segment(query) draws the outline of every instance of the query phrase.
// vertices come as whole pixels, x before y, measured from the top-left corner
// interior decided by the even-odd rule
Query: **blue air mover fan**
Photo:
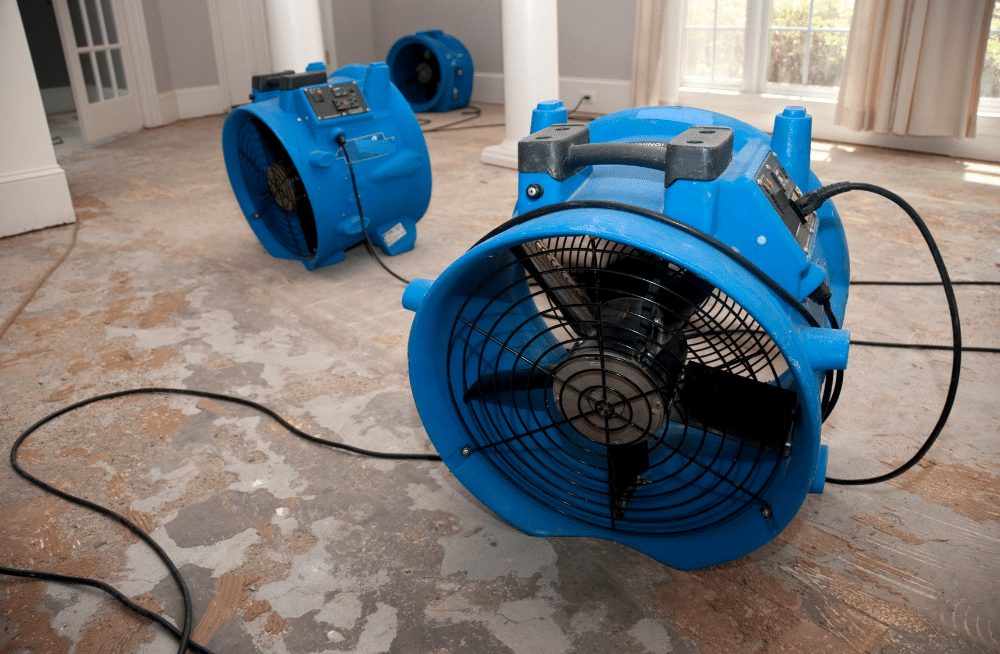
[[[398,90],[391,85],[386,64],[344,66],[328,78],[321,64],[312,64],[304,74],[291,71],[253,77],[252,103],[231,110],[223,126],[223,150],[229,178],[241,208],[260,242],[275,257],[301,260],[309,270],[344,260],[346,249],[365,240],[344,152],[335,140],[342,135],[356,174],[368,236],[388,256],[411,250],[416,240],[415,224],[423,215],[430,201],[431,171],[425,140],[413,112]]]
[[[392,46],[386,60],[393,83],[398,87],[415,112],[437,111],[443,112],[466,107],[471,99],[474,71],[471,55],[460,40],[437,30],[430,30],[403,37]]]
[[[415,312],[409,350],[413,394],[426,429],[446,464],[479,500],[512,525],[532,535],[605,537],[625,543],[677,569],[699,568],[736,558],[770,541],[789,523],[809,492],[823,490],[827,449],[820,445],[821,387],[826,371],[845,367],[849,338],[844,330],[827,328],[823,309],[810,298],[832,291],[831,312],[842,320],[849,276],[844,230],[830,202],[811,215],[799,216],[789,202],[819,182],[808,172],[810,118],[794,107],[777,118],[774,139],[746,124],[712,112],[676,107],[634,108],[586,124],[556,124],[550,104],[537,130],[519,143],[519,199],[512,219],[468,251],[434,281],[415,280],[404,294],[404,305]]]

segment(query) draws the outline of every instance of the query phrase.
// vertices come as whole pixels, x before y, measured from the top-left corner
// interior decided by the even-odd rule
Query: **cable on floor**
[[[14,321],[35,296],[38,291],[55,271],[66,260],[76,243],[80,224],[80,220],[74,220],[73,229],[70,242],[63,253],[29,291],[21,302],[0,327],[0,339],[2,339]]]
[[[478,118],[482,115],[482,111],[480,107],[470,104],[461,114],[469,117],[459,119],[443,125],[421,130],[426,133],[464,129],[475,129],[493,127],[504,127],[505,123],[499,123],[476,125],[465,125],[458,127],[462,124]],[[426,125],[432,122],[429,118],[419,117],[418,121],[420,125]]]
[[[44,491],[105,516],[122,525],[147,544],[168,569],[182,595],[183,617],[181,630],[166,625],[161,617],[139,606],[109,585],[93,579],[0,566],[0,573],[17,576],[71,583],[78,583],[98,588],[108,593],[127,608],[162,625],[178,638],[178,654],[184,654],[190,646],[205,654],[213,654],[208,650],[190,642],[193,619],[193,612],[190,591],[178,568],[159,544],[140,527],[123,516],[105,507],[62,490],[36,477],[22,467],[17,460],[17,452],[25,440],[42,426],[61,416],[88,405],[122,397],[145,394],[167,394],[184,395],[239,404],[256,410],[273,419],[296,436],[312,442],[368,457],[392,460],[442,461],[439,455],[420,453],[394,453],[369,450],[316,437],[297,428],[268,407],[248,399],[211,392],[172,388],[151,387],[117,391],[88,398],[69,405],[47,415],[23,431],[14,442],[9,457],[10,466],[23,478]]]
[[[897,194],[874,184],[850,182],[840,182],[812,190],[794,203],[802,216],[811,214],[830,198],[851,191],[862,191],[879,195],[891,201],[903,210],[921,233],[934,261],[946,297],[952,330],[952,366],[946,398],[936,423],[918,451],[903,464],[884,474],[868,478],[846,479],[827,477],[825,482],[842,485],[865,485],[888,481],[906,472],[922,459],[937,440],[947,421],[955,400],[961,372],[962,343],[960,319],[953,285],[939,249],[926,224],[913,207]]]

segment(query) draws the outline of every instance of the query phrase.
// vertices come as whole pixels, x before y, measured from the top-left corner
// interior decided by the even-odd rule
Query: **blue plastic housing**
[[[275,257],[300,260],[309,270],[343,261],[347,249],[365,240],[344,152],[335,140],[343,135],[354,170],[369,238],[388,256],[413,249],[416,238],[415,223],[421,219],[429,203],[432,183],[430,163],[423,133],[408,103],[391,83],[385,63],[344,66],[330,75],[325,83],[290,89],[256,90],[251,103],[231,110],[223,126],[223,152],[233,191],[250,226],[267,251]],[[289,211],[276,204],[266,176],[275,162],[283,159],[282,150],[288,155],[284,170],[293,170],[308,201]],[[333,89],[355,89],[356,107],[342,111],[331,110]],[[322,104],[310,99],[326,93]],[[323,70],[322,64],[312,64],[310,70]]]
[[[409,102],[414,112],[443,112],[466,107],[470,102],[474,79],[474,68],[472,59],[464,44],[456,38],[437,30],[429,30],[402,37],[391,48],[386,59],[392,80]],[[422,75],[432,76],[436,72],[438,76],[430,87],[420,79]],[[423,63],[427,72],[418,74],[417,67]]]
[[[602,537],[622,542],[677,569],[699,568],[738,558],[772,540],[789,524],[809,492],[822,492],[827,452],[820,442],[822,381],[827,370],[846,367],[849,337],[846,331],[812,326],[800,313],[732,256],[677,228],[624,210],[578,208],[556,211],[510,228],[471,249],[434,280],[414,280],[403,297],[404,306],[416,312],[409,341],[409,368],[415,402],[431,440],[452,472],[481,502],[514,527],[532,535]],[[522,456],[500,457],[491,449],[462,454],[479,430],[492,428],[473,415],[462,399],[466,380],[478,373],[450,352],[457,335],[475,351],[495,353],[498,369],[518,364],[511,351],[540,362],[553,352],[552,340],[531,305],[523,271],[512,265],[511,249],[523,242],[576,235],[606,239],[654,254],[701,277],[745,309],[774,342],[787,365],[779,384],[796,392],[799,408],[790,455],[761,453],[773,472],[760,485],[754,500],[733,510],[726,484],[680,496],[686,513],[636,492],[633,503],[646,503],[648,513],[673,522],[670,530],[658,530],[655,524],[607,525],[560,500],[566,493],[564,481],[554,475],[548,480],[531,462],[531,443],[506,445],[511,453],[520,447]],[[808,145],[790,160],[787,147],[745,123],[707,111],[675,107],[658,107],[624,111],[590,122],[590,142],[633,141],[667,141],[693,126],[728,126],[735,131],[733,158],[724,172],[713,181],[678,180],[665,189],[663,172],[623,165],[593,165],[561,182],[544,173],[521,173],[515,217],[531,209],[568,200],[612,200],[663,213],[710,234],[746,257],[810,310],[819,325],[826,325],[822,310],[806,297],[825,280],[834,293],[832,309],[842,321],[849,277],[847,245],[841,220],[830,202],[819,211],[807,247],[800,246],[760,188],[756,176],[770,154],[776,151],[783,166],[808,172]],[[490,409],[500,432],[504,424],[539,425],[553,392],[533,389],[528,401]],[[685,463],[675,471],[679,486],[704,484],[702,470]],[[464,329],[471,317],[486,311],[495,329],[489,336]],[[781,138],[809,142],[808,125],[793,121]],[[547,448],[544,453],[554,468],[583,465]],[[738,455],[720,477],[734,471],[750,479],[756,474]],[[572,491],[584,500],[594,490],[581,483]],[[535,183],[544,191],[530,200],[526,188]],[[536,336],[519,338],[534,323]],[[718,452],[737,452],[723,442]],[[819,181],[809,173],[810,189]]]

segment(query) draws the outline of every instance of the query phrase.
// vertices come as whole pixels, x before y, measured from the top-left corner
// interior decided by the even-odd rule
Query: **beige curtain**
[[[678,103],[678,91],[681,75],[681,62],[684,22],[686,14],[686,0],[637,0],[636,5],[630,100],[633,107]]]
[[[835,118],[835,123],[854,130],[896,135],[974,137],[981,75],[994,0],[856,0]]]

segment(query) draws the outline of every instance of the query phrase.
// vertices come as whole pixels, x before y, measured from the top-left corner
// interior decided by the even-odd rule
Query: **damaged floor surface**
[[[142,525],[173,558],[192,587],[197,640],[219,654],[340,652],[461,654],[833,652],[1000,652],[1000,365],[996,354],[966,353],[956,408],[939,442],[919,466],[890,483],[859,488],[827,486],[825,494],[809,496],[797,517],[775,541],[734,562],[694,572],[678,572],[624,546],[595,538],[529,538],[495,518],[440,463],[375,461],[306,443],[248,407],[160,394],[125,398],[90,406],[52,422],[27,441],[19,458],[31,471],[61,488],[113,508]],[[62,156],[79,220],[78,244],[0,341],[0,446],[5,454],[21,430],[58,407],[94,395],[133,387],[168,386],[239,395],[264,403],[301,428],[331,440],[392,452],[434,452],[412,402],[406,346],[412,315],[399,304],[403,289],[358,247],[341,264],[314,271],[266,254],[233,200],[220,151],[221,116],[175,123]],[[929,155],[816,143],[812,168],[824,182],[865,181],[887,186],[911,202],[931,225],[955,280],[1000,280],[1000,166]],[[175,621],[181,614],[180,598],[165,569],[142,543],[111,522],[37,491],[4,465],[0,473],[0,564],[97,577]],[[947,386],[950,364],[947,352],[854,347],[840,404],[823,429],[833,477],[880,474],[912,455],[935,421]],[[482,148],[502,141],[503,127],[426,134],[435,178],[433,197],[414,250],[388,261],[402,276],[433,278],[491,228],[508,218],[516,198],[516,172],[479,163]],[[171,652],[173,637],[126,612],[97,590],[3,577],[0,581],[0,654]],[[918,233],[901,212],[884,200],[853,194],[835,200],[849,235],[854,279],[934,280],[934,269]],[[946,344],[950,338],[943,293],[936,287],[853,287],[845,325],[857,339]],[[0,239],[0,318],[8,316],[70,242],[72,226]],[[967,345],[1000,346],[1000,288],[965,286],[957,290]],[[479,123],[501,122],[501,107],[486,106]],[[431,116],[437,125],[462,116]]]

